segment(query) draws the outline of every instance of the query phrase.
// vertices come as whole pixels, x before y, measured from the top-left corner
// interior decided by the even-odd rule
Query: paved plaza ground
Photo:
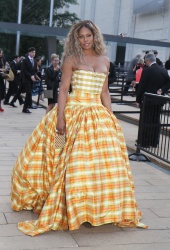
[[[37,218],[37,215],[29,211],[13,212],[10,207],[10,178],[12,169],[17,156],[31,133],[45,113],[43,107],[36,110],[31,110],[33,114],[26,114],[22,113],[22,107],[17,103],[18,107],[16,108],[5,106],[5,112],[0,114],[0,250],[55,250],[59,249],[64,250],[142,250],[170,250],[170,172],[152,163],[142,162],[131,162],[132,171],[136,188],[136,197],[139,208],[143,213],[143,217],[142,222],[148,225],[148,229],[130,228],[119,228],[110,224],[98,227],[93,227],[86,223],[82,225],[80,229],[75,231],[53,231],[34,237],[23,235],[17,228],[17,223],[21,221]],[[124,133],[126,142],[130,147],[135,144],[137,132],[137,126],[121,121],[120,120]],[[116,104],[112,104],[113,110],[117,109]]]

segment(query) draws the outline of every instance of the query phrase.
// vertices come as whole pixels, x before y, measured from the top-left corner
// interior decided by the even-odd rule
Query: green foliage
[[[22,17],[22,23],[25,24],[46,25],[48,25],[49,21],[49,18],[50,0],[23,0]],[[17,22],[18,16],[18,4],[19,0],[1,0],[0,3],[0,21],[3,22]],[[77,4],[77,0],[54,0],[54,13],[56,14],[58,9],[60,9],[64,7],[68,7],[71,4]],[[75,21],[77,20],[77,16],[73,13],[65,12],[65,17],[67,14],[70,15],[71,19],[75,17]],[[59,24],[62,23],[60,20]],[[61,14],[57,14],[57,16],[60,15]],[[68,18],[69,20],[69,15]]]
[[[34,38],[36,37],[22,36],[21,37],[21,41],[20,41],[22,45],[20,49],[20,55],[25,56],[25,55],[27,52],[29,47],[35,47],[36,49],[36,57],[41,56],[46,56],[46,43],[45,38],[38,37]]]
[[[49,17],[50,11],[49,13],[50,5],[50,0],[44,0],[46,1],[38,0],[23,0],[22,22],[23,23],[27,24],[44,25],[48,25],[49,23]],[[77,4],[77,0],[54,0],[54,19],[55,17],[56,13],[57,15],[57,20],[59,17],[60,21],[62,18],[62,14],[58,14],[57,13],[57,11],[57,10],[62,8],[64,7],[68,7],[70,3],[71,4]],[[65,13],[64,18],[67,14],[68,15],[67,19],[69,20],[71,18],[70,24],[74,23],[71,21],[75,18],[74,22],[75,21],[78,19],[76,15],[77,14],[66,12]],[[64,27],[59,24],[63,22],[57,22],[61,28],[62,27]],[[53,23],[57,23],[55,19]],[[64,25],[66,22],[67,21],[63,21]],[[67,23],[69,23],[68,20]]]
[[[14,54],[15,54],[16,40],[16,35],[12,34],[1,34],[0,32],[0,48],[2,48],[6,58],[9,61],[11,61]]]
[[[57,14],[57,18],[56,21],[53,22],[55,23],[54,26],[68,28],[74,23],[78,21],[79,19],[75,13],[70,13],[67,11],[61,14]]]
[[[24,24],[45,25],[49,25],[50,4],[51,0],[23,0],[22,17],[22,23]],[[71,13],[67,11],[63,13],[59,13],[58,10],[59,8],[60,10],[64,7],[68,7],[71,4],[77,4],[77,0],[54,0],[53,26],[57,27],[61,27],[68,28],[74,23],[79,20],[79,19],[75,13]],[[0,22],[17,22],[18,18],[18,4],[19,0],[0,0]],[[24,55],[27,51],[28,48],[32,46],[36,47],[37,51],[37,56],[46,55],[46,43],[45,38],[41,38],[26,36],[22,35],[20,45],[20,55]],[[7,58],[11,58],[15,51],[16,39],[14,35],[4,34],[0,34],[1,44],[0,45],[3,49],[5,53]],[[57,47],[57,52],[61,57],[63,46],[57,39],[56,43]]]
[[[17,22],[18,15],[17,11],[18,7],[18,1],[14,0],[15,1],[11,0],[1,0],[0,3],[0,21],[3,22]]]

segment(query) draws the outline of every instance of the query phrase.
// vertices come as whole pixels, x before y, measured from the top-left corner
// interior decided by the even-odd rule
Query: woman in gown
[[[145,224],[140,223],[141,213],[138,209],[134,195],[134,185],[130,168],[127,151],[121,127],[112,112],[110,97],[108,90],[108,72],[110,64],[106,54],[102,37],[98,28],[90,21],[86,20],[73,25],[68,35],[63,56],[62,75],[58,101],[58,106],[53,108],[42,120],[32,134],[18,157],[13,170],[12,177],[12,191],[11,195],[12,205],[12,209],[16,211],[25,210],[32,210],[40,215],[37,220],[21,222],[18,225],[19,230],[28,235],[34,236],[41,233],[51,230],[63,230],[67,229],[72,230],[79,229],[80,225],[87,221],[94,226],[110,223],[122,227],[141,227],[146,228]],[[55,148],[55,142],[56,128],[59,135],[66,134],[66,142],[63,148]],[[70,84],[72,85],[72,92],[68,95]]]

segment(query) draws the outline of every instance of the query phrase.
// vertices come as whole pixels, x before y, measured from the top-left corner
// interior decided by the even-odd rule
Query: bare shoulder
[[[76,69],[78,61],[74,56],[71,56],[69,57],[64,60],[62,68],[66,68],[65,67],[73,70],[71,71],[74,71]]]
[[[70,57],[66,58],[65,58],[62,65],[62,68],[68,67],[71,68],[73,67],[73,59]]]
[[[102,56],[101,57],[101,58],[103,62],[107,67],[109,70],[110,66],[110,61],[108,57],[104,55]]]
[[[109,58],[105,55],[100,55],[101,60],[102,60],[106,63],[110,63],[110,62]]]

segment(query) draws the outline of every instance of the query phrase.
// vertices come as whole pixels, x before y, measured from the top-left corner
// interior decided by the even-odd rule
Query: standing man
[[[18,98],[18,101],[21,95],[21,93],[25,93],[25,89],[22,81],[21,69],[22,63],[25,58],[26,57],[21,56],[18,64],[17,67],[20,72],[19,77],[19,87],[13,98],[9,104],[10,106],[15,107],[16,107],[15,103]],[[23,99],[21,103],[20,101],[20,105],[24,104],[24,103]]]
[[[160,95],[166,93],[170,87],[170,78],[169,78],[167,70],[164,68],[159,66],[156,62],[156,58],[154,54],[147,54],[145,58],[145,62],[148,67],[143,70],[142,73],[138,88],[136,100],[138,108],[140,105],[142,109],[143,109],[142,100],[143,102],[143,97],[145,92],[153,94],[157,94]],[[143,125],[139,129],[140,138],[138,142],[141,146],[146,147],[156,147],[159,141],[160,127],[160,115],[163,104],[162,100],[160,103],[153,103],[153,102],[148,105],[145,105],[145,110],[143,110]]]
[[[165,63],[165,68],[167,69],[169,77],[170,75],[170,57]]]
[[[22,112],[27,114],[31,113],[29,109],[28,108],[36,109],[36,107],[32,106],[32,94],[33,82],[36,81],[37,68],[37,64],[35,59],[34,59],[36,51],[37,50],[33,47],[32,47],[28,49],[28,54],[26,58],[23,61],[21,69],[21,72],[23,84],[25,86],[26,94],[24,106]]]
[[[20,81],[20,72],[18,64],[20,59],[18,55],[14,55],[13,57],[13,61],[10,63],[10,67],[14,74],[14,80],[9,82],[9,86],[8,91],[5,97],[4,105],[9,105],[9,101],[11,96],[16,94],[16,92],[17,92]],[[23,100],[21,96],[19,94],[18,98],[20,105],[23,104]],[[11,106],[16,107],[14,103],[13,102]]]
[[[157,63],[156,62],[156,58],[154,54],[147,54],[145,57],[145,62],[148,67],[143,70],[139,84],[136,100],[138,106],[142,103],[143,97],[143,96],[145,92],[155,94],[163,94],[167,92],[170,87],[170,79],[169,77],[166,69],[162,67],[159,67]]]

